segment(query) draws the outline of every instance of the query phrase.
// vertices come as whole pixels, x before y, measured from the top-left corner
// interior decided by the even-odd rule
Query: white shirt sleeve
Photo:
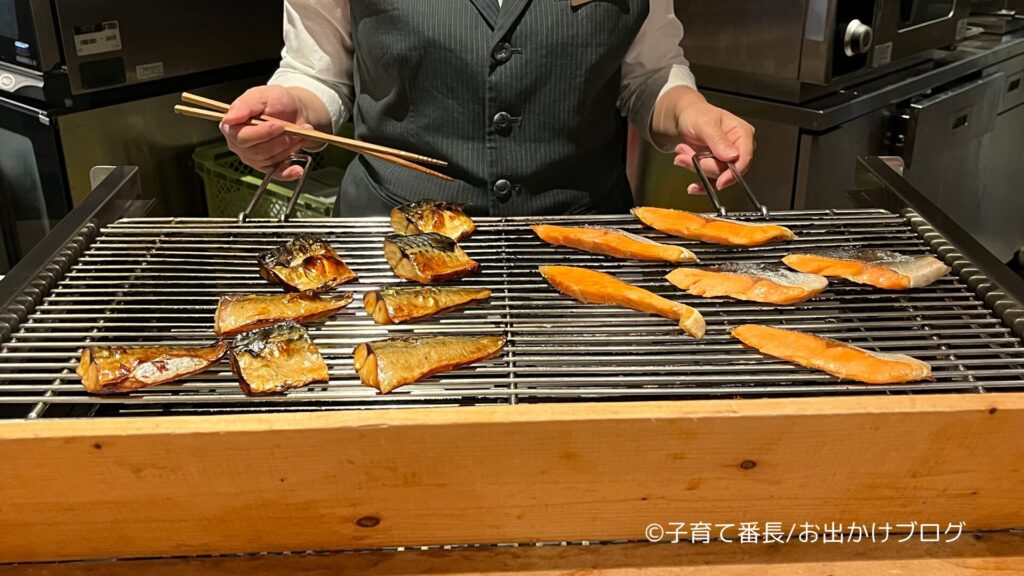
[[[284,0],[284,47],[280,66],[270,80],[268,84],[309,89],[323,101],[330,113],[335,134],[351,113],[354,100],[353,61],[349,0]]]
[[[679,86],[696,87],[696,82],[680,44],[684,33],[683,25],[676,17],[672,0],[650,0],[649,15],[623,60],[621,86],[618,104],[621,111],[644,136],[652,144],[651,121],[656,103],[669,89]]]

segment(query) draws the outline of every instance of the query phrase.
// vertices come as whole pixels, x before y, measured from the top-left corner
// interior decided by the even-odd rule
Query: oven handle
[[[864,157],[858,160],[856,176],[856,189],[849,193],[859,204],[884,209],[898,213],[907,209],[912,210],[924,220],[927,226],[938,232],[937,236],[922,235],[933,248],[972,289],[976,290],[1017,336],[1024,339],[1024,280],[898,173],[900,158]]]

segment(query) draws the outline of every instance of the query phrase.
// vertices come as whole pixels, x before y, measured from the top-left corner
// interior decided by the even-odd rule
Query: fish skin
[[[731,334],[746,345],[768,355],[805,367],[822,371],[842,379],[853,380],[868,384],[893,384],[932,379],[931,367],[926,363],[906,355],[874,352],[833,340],[796,331],[759,325],[743,325],[732,330]]]
[[[289,290],[299,292],[306,291],[325,292],[337,286],[357,279],[357,275],[348,267],[331,245],[322,239],[311,234],[302,234],[280,247],[261,253],[257,258],[261,276],[269,282],[282,285]]]
[[[286,320],[292,320],[300,324],[313,322],[330,316],[350,304],[355,296],[352,292],[322,296],[312,292],[300,292],[275,295],[253,294],[225,294],[220,297],[215,315],[214,331],[218,336],[229,337]]]
[[[433,200],[423,200],[401,205],[393,208],[390,214],[392,227],[397,234],[410,235],[433,232],[439,233],[457,241],[461,240],[470,235],[476,230],[475,224],[464,212],[464,204],[437,201]]]
[[[803,302],[818,295],[828,287],[828,280],[822,276],[791,271],[785,268],[755,264],[741,264],[731,263],[709,268],[678,268],[665,277],[669,282],[693,295],[709,298],[715,298],[724,296],[747,301],[785,305]]]
[[[396,324],[429,317],[446,312],[460,306],[483,301],[491,297],[491,291],[487,289],[422,286],[420,287],[390,287],[367,293],[363,298],[365,311],[379,324]]]
[[[731,246],[756,247],[769,243],[795,239],[796,235],[788,228],[774,224],[744,222],[715,217],[710,217],[679,210],[649,207],[636,207],[631,212],[643,223],[666,234],[709,243]]]
[[[458,278],[475,271],[479,268],[479,264],[471,259],[454,240],[437,233],[427,233],[408,236],[394,234],[386,237],[384,243],[385,256],[392,269],[398,277],[426,284],[442,282]]]
[[[230,349],[231,370],[238,376],[241,389],[247,395],[255,395],[281,393],[313,383],[329,381],[328,368],[316,345],[311,340],[305,328],[289,320],[270,326],[250,331],[239,335]]]
[[[596,227],[569,227],[541,224],[530,227],[540,239],[550,244],[565,246],[584,251],[620,258],[678,263],[691,263],[699,261],[693,252],[683,247],[659,243],[644,237],[621,230]]]
[[[454,336],[429,336],[420,337],[397,338],[357,345],[353,353],[355,370],[364,386],[378,389],[382,394],[386,394],[403,385],[410,384],[439,373],[445,372],[494,357],[501,353],[506,343],[505,336],[460,337]]]
[[[214,346],[198,348],[146,347],[97,347],[84,349],[76,371],[87,391],[94,394],[105,394],[129,392],[173,382],[204,371],[218,362],[227,351],[227,343],[219,342]]]
[[[803,272],[820,274],[824,276],[843,278],[852,282],[889,290],[903,290],[928,286],[949,273],[951,269],[933,256],[927,255],[912,256],[884,250],[862,249],[833,249],[804,253],[794,253],[783,258],[783,262],[789,267]]]
[[[696,339],[702,339],[706,330],[706,323],[700,312],[688,306],[665,298],[646,290],[627,283],[609,274],[578,267],[564,266],[540,266],[540,273],[558,291],[584,303],[614,305],[664,317],[678,322],[681,329]]]

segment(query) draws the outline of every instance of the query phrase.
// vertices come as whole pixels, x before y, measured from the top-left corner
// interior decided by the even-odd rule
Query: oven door
[[[896,25],[896,33],[892,48],[892,60],[906,58],[935,49],[948,46],[965,38],[967,30],[967,20],[970,13],[970,0],[893,0],[889,5],[888,15]]]
[[[0,233],[5,254],[0,265],[0,274],[4,273],[49,232],[51,228],[70,210],[70,200],[67,194],[57,132],[51,124],[51,118],[46,112],[5,98],[0,98]]]

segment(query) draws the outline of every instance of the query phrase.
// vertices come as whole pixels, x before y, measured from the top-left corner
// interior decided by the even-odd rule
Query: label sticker
[[[893,42],[887,42],[889,43],[880,44],[875,47],[872,60],[872,67],[879,67],[888,64],[892,61],[893,46]]]
[[[74,27],[74,38],[76,54],[80,57],[119,51],[122,47],[119,25],[118,21],[109,21],[94,25]]]
[[[165,75],[163,61],[136,66],[136,78],[139,80],[149,80],[159,78]]]

